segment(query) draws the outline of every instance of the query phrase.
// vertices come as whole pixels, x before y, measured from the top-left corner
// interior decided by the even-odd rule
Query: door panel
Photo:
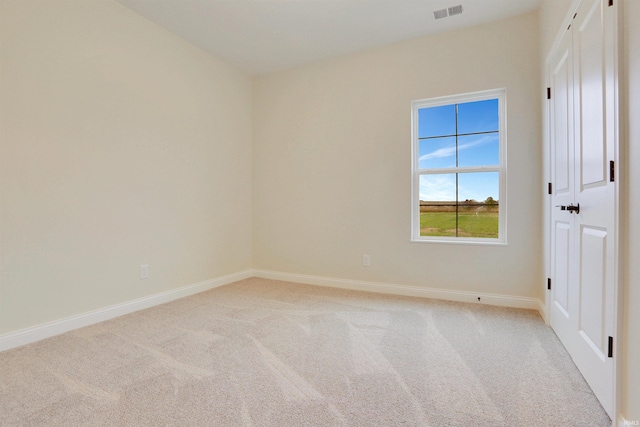
[[[573,107],[572,95],[569,84],[572,79],[572,71],[570,45],[571,40],[567,36],[557,56],[555,65],[551,76],[553,89],[551,123],[552,121],[552,137],[555,142],[553,149],[555,161],[552,169],[556,195],[563,194],[568,195],[572,188],[572,170],[568,166],[573,156],[569,142],[573,137],[572,119],[569,114]]]
[[[555,266],[554,270],[555,282],[552,302],[557,306],[556,307],[565,318],[569,319],[569,286],[570,248],[572,244],[570,237],[570,224],[566,222],[555,222],[555,243],[554,247],[555,257]]]
[[[572,289],[570,281],[575,275],[573,271],[574,220],[569,211],[561,210],[558,206],[566,206],[574,202],[574,164],[573,71],[572,39],[571,33],[567,31],[551,61],[550,74],[550,82],[552,89],[552,96],[550,102],[551,171],[553,186],[551,220],[551,274],[552,278],[550,320],[552,326],[563,343],[575,340],[575,322],[572,316]]]
[[[580,117],[580,122],[586,126],[579,128],[580,153],[581,171],[580,183],[583,188],[594,184],[606,185],[605,172],[606,153],[604,133],[604,96],[603,92],[604,70],[603,46],[604,42],[601,20],[601,1],[586,1],[581,9],[579,19],[583,22],[576,22],[574,29],[574,61],[576,72],[578,95],[580,99],[578,112]]]
[[[579,330],[583,333],[582,337],[602,361],[606,352],[606,346],[604,308],[606,280],[606,267],[607,231],[584,226],[581,233],[580,274],[580,315]]]
[[[609,415],[613,416],[613,360],[609,355],[609,338],[614,336],[615,305],[613,299],[615,282],[616,244],[616,212],[615,181],[611,181],[609,175],[609,162],[615,158],[616,135],[611,129],[614,124],[616,92],[613,61],[616,57],[609,51],[615,48],[615,11],[600,0],[583,0],[550,63],[549,76],[553,95],[549,105],[551,172],[555,190],[552,195],[551,230],[551,267],[552,283],[550,317],[551,325]],[[579,205],[579,211],[569,212],[559,206]]]
[[[575,348],[570,352],[581,372],[608,413],[612,416],[613,388],[613,359],[608,357],[608,337],[613,335],[614,304],[612,299],[614,285],[615,233],[615,183],[608,180],[608,163],[613,157],[614,139],[607,137],[606,129],[607,117],[615,113],[607,109],[607,98],[614,95],[612,89],[607,83],[605,45],[607,37],[605,12],[610,12],[604,3],[599,0],[585,0],[580,5],[575,19],[573,35],[574,43],[574,75],[577,89],[574,94],[575,115],[576,163],[575,169],[577,185],[575,197],[581,208],[580,213],[575,216],[576,229],[580,230],[576,243],[580,269],[578,277],[580,320]]]

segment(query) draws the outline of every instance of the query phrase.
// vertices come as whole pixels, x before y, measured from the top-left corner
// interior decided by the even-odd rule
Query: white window
[[[412,101],[412,241],[502,244],[506,243],[506,95],[504,89],[500,89],[417,101]]]

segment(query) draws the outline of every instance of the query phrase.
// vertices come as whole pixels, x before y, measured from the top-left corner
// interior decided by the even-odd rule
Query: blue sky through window
[[[455,104],[418,109],[419,168],[424,169],[488,166],[499,165],[499,122],[498,99],[492,99],[465,103]],[[490,197],[499,200],[499,174],[495,172],[458,173],[458,201],[470,200],[483,201]],[[456,201],[456,173],[420,175],[420,199],[427,201]]]
[[[484,201],[490,196],[495,200],[499,200],[499,176],[498,172],[475,172],[471,173],[464,173],[458,174],[458,200],[461,201],[469,200]],[[427,201],[456,201],[456,174],[430,174],[420,176],[420,200]]]

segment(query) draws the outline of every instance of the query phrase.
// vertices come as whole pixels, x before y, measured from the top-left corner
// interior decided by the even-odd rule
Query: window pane
[[[487,100],[458,104],[458,133],[463,134],[479,132],[499,131],[498,99]]]
[[[418,110],[418,138],[438,136],[453,135],[456,133],[456,120],[455,105],[447,105],[443,106],[426,108],[422,108]]]
[[[458,192],[459,196],[458,213],[458,237],[498,238],[499,229],[499,172],[478,172],[476,173],[458,173]]]
[[[420,215],[420,236],[456,236],[456,174],[431,174],[429,175],[421,175],[419,183]]]
[[[458,166],[462,167],[469,166],[484,166],[499,165],[499,133],[491,133],[489,134],[484,134],[461,136],[458,139]]]
[[[456,167],[456,141],[455,137],[448,137],[446,138],[436,138],[421,140],[419,142],[419,168],[441,168]]]

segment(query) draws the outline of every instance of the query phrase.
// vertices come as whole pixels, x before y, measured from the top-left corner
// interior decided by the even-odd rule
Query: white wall
[[[257,269],[407,285],[538,298],[542,297],[541,192],[541,144],[538,24],[536,13],[483,26],[404,42],[363,53],[257,78],[254,85],[254,184],[253,189],[254,265]],[[507,87],[508,165],[508,247],[498,247],[443,244],[410,243],[411,177],[410,102],[414,100],[502,87]],[[372,267],[362,267],[362,254],[371,254]]]
[[[2,70],[0,115],[2,122],[0,155],[1,219],[0,334],[251,268],[251,78],[220,62],[111,0],[2,0],[1,59]],[[150,279],[139,280],[139,264],[150,264]]]

